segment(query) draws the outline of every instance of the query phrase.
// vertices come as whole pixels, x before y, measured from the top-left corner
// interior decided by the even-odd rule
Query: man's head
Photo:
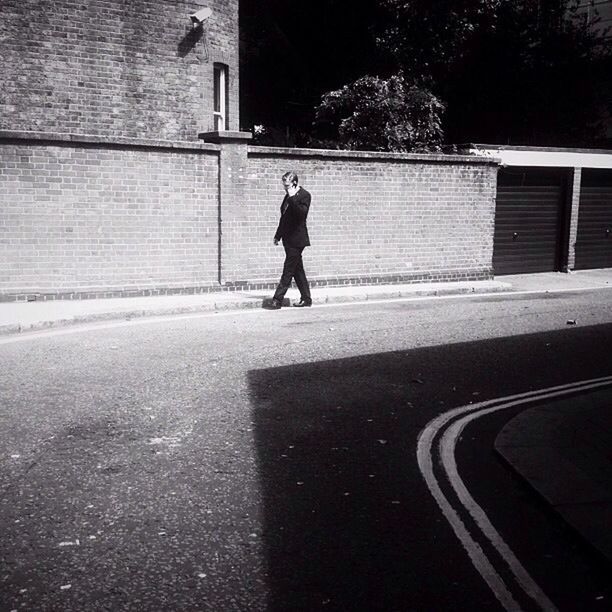
[[[297,189],[298,183],[298,176],[294,171],[290,171],[285,173],[282,177],[282,181],[284,189],[289,195],[293,195]]]

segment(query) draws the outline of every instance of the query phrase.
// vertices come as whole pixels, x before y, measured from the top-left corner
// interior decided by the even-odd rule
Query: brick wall
[[[489,160],[465,156],[407,155],[250,147],[236,138],[217,144],[124,140],[120,142],[99,137],[65,136],[49,140],[44,135],[0,134],[0,299],[21,299],[34,294],[47,298],[205,291],[246,287],[272,288],[278,280],[284,257],[284,249],[272,245],[283,194],[280,177],[288,169],[296,170],[313,197],[309,221],[312,247],[305,251],[305,268],[313,285],[491,278],[497,166]]]
[[[220,62],[229,66],[229,129],[238,129],[238,0],[1,0],[0,5],[0,56],[3,60],[0,75],[0,129],[39,132],[195,141],[199,132],[213,130],[213,63]],[[192,31],[188,15],[207,5],[214,10],[204,29]]]
[[[272,242],[283,194],[280,178],[285,171],[295,169],[303,185],[313,195],[308,224],[312,247],[305,250],[305,266],[310,279],[321,282],[344,282],[460,279],[487,278],[491,277],[497,165],[459,156],[429,156],[305,151],[249,147],[247,194],[244,205],[242,245],[252,256],[242,272],[245,279],[276,279],[280,271],[284,255],[282,248],[273,246]]]
[[[309,223],[313,247],[306,252],[307,272],[314,283],[367,282],[489,277],[491,273],[496,168],[493,162],[464,157],[329,152],[248,147],[238,129],[238,0],[1,0],[0,5],[0,207],[0,296],[49,295],[96,295],[111,292],[181,291],[275,285],[282,265],[283,249],[272,245],[282,195],[279,176],[290,167],[297,171],[314,197]],[[229,67],[229,131],[210,135],[215,145],[197,142],[197,134],[213,132],[213,68],[217,61]],[[192,30],[188,15],[207,5],[213,12],[203,29]]]
[[[64,295],[72,293],[99,295],[111,292],[140,292],[216,285],[218,280],[218,152],[214,146],[195,144],[193,148],[109,144],[102,142],[54,142],[8,139],[0,143],[0,294],[6,296],[37,294]]]

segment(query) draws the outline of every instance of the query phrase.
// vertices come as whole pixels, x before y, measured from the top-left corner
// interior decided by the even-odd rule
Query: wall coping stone
[[[197,141],[176,141],[158,140],[124,137],[115,137],[66,133],[28,131],[0,130],[0,142],[20,140],[25,141],[33,141],[51,143],[63,143],[97,145],[117,146],[122,147],[153,148],[180,150],[198,150],[219,152],[219,145]]]
[[[433,153],[398,153],[370,151],[339,150],[329,149],[292,148],[248,145],[248,153],[252,155],[277,155],[297,157],[316,157],[330,159],[335,158],[373,160],[390,160],[433,163],[469,164],[500,165],[501,160],[491,157],[486,158],[476,155]]]
[[[242,142],[246,143],[246,141],[251,140],[253,136],[251,132],[241,131],[235,131],[225,130],[221,131],[203,132],[199,134],[199,138],[207,142],[219,144],[226,142]]]
[[[577,149],[545,147],[525,147],[505,145],[493,145],[489,148],[485,145],[474,145],[469,154],[486,157],[499,158],[503,166],[518,167],[539,167],[612,169],[612,150],[590,149]]]
[[[555,152],[578,153],[599,154],[612,155],[612,149],[592,148],[579,148],[563,147],[541,146],[514,145],[471,143],[457,145],[460,150],[480,149],[506,151],[520,151]]]

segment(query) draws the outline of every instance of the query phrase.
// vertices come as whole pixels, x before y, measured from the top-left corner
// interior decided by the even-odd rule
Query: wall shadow
[[[190,29],[189,31],[178,44],[177,51],[179,57],[182,58],[186,57],[195,47],[199,41],[203,38],[205,32],[204,28],[200,27],[201,28]]]
[[[609,357],[612,324],[402,351],[250,371],[249,378],[259,475],[263,501],[263,535],[268,566],[269,610],[428,610],[473,609],[475,600],[486,609],[496,609],[498,605],[474,572],[467,571],[457,580],[458,566],[464,567],[467,561],[422,482],[416,462],[415,443],[419,432],[432,417],[452,407],[491,398],[612,373]]]

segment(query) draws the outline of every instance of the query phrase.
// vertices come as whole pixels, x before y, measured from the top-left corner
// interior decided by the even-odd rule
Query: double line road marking
[[[476,502],[469,492],[458,472],[455,456],[455,449],[462,431],[472,421],[495,412],[538,401],[556,398],[582,391],[587,391],[612,385],[612,376],[608,376],[552,387],[463,406],[446,412],[429,422],[419,434],[417,448],[417,457],[419,468],[428,488],[469,557],[472,563],[506,611],[517,611],[522,609],[511,589],[527,595],[541,610],[552,611],[558,609],[531,577],[495,528],[482,508]],[[510,587],[496,569],[491,558],[474,537],[477,532],[488,541],[509,570],[512,582]],[[437,477],[434,468],[438,463],[457,500],[453,504],[442,490],[442,479]],[[466,526],[459,513],[469,513],[473,523],[472,532]]]

